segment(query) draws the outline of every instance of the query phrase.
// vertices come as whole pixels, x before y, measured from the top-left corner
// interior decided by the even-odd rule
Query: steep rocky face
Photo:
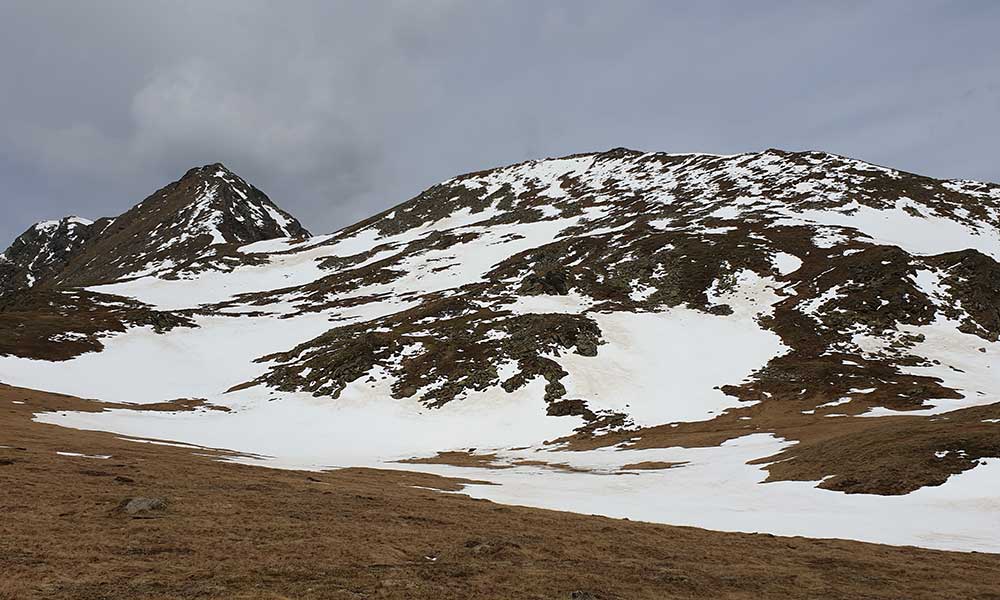
[[[60,220],[43,222],[36,224],[20,235],[0,257],[0,295],[17,289],[33,287],[37,282],[48,279],[63,269],[67,263],[106,223],[97,224],[82,218],[71,216]]]
[[[125,213],[113,219],[102,219],[95,224],[75,217],[35,225],[13,243],[0,260],[0,294],[44,283],[47,287],[72,287],[156,274],[172,277],[181,273],[216,268],[227,269],[241,261],[234,254],[234,246],[283,237],[305,238],[310,234],[298,221],[275,205],[266,195],[220,164],[214,164],[190,170],[179,180],[158,191]]]

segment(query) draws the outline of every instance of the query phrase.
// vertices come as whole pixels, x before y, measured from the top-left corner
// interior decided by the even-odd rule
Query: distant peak
[[[234,177],[240,179],[236,174],[220,162],[216,162],[198,167],[193,167],[186,172],[182,179],[195,178],[221,177],[222,178]]]
[[[622,157],[639,154],[642,154],[643,152],[625,147],[615,147],[600,154],[610,157]]]
[[[88,226],[93,225],[93,221],[73,215],[71,215],[55,220],[42,221],[35,224],[33,228],[40,231],[46,230],[50,230],[64,226]]]

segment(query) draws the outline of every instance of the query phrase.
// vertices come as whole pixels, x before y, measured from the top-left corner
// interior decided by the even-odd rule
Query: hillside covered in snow
[[[312,236],[263,194],[218,164],[195,169],[119,217],[90,223],[73,219],[34,226],[8,249],[0,266],[0,382],[134,406],[99,412],[39,413],[39,422],[242,452],[242,461],[277,467],[316,469],[361,466],[428,471],[488,482],[468,485],[464,493],[504,502],[727,530],[847,538],[948,549],[1000,551],[994,532],[1000,527],[1000,375],[993,367],[1000,352],[1000,184],[932,179],[826,153],[769,151],[728,156],[614,150],[507,166],[452,178],[381,214],[330,235]]]

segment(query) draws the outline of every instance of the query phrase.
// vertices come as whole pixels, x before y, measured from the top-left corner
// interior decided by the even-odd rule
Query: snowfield
[[[593,399],[588,405],[594,410],[613,410],[628,413],[636,426],[647,427],[676,422],[705,420],[730,408],[746,404],[715,389],[722,382],[739,382],[781,352],[783,347],[778,336],[760,328],[750,319],[728,319],[682,308],[662,313],[615,313],[594,315],[609,343],[600,347],[596,358],[570,354],[556,360],[570,374],[564,382],[568,397]],[[727,343],[721,347],[715,342],[721,338]]]

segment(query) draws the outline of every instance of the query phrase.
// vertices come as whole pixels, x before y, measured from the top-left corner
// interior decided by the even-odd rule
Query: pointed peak
[[[34,224],[17,237],[6,252],[19,247],[55,243],[63,243],[68,239],[83,239],[93,234],[94,222],[75,216],[68,216],[60,219],[43,221]]]
[[[233,177],[242,181],[242,179],[220,162],[216,162],[197,167],[190,168],[181,179],[197,178],[201,179],[208,178],[222,178],[227,179]]]
[[[72,229],[78,227],[88,227],[93,225],[93,221],[73,215],[71,215],[54,220],[42,221],[34,224],[28,231],[43,232],[50,232],[61,229]]]
[[[215,268],[227,262],[217,257],[232,255],[231,249],[211,249],[217,246],[239,245],[283,237],[305,238],[310,235],[294,217],[279,208],[266,195],[220,163],[211,163],[189,169],[180,179],[168,184],[105,226],[87,228],[96,231],[96,237],[81,256],[59,274],[61,284],[77,285],[150,275],[181,269],[193,270]]]

